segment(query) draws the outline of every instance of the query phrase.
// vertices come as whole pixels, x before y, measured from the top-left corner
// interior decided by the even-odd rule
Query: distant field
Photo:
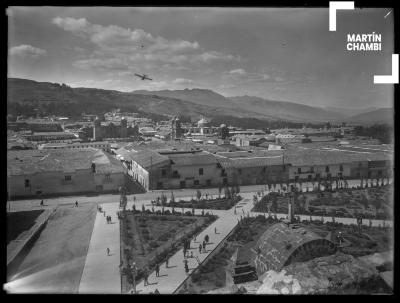
[[[12,241],[16,239],[22,232],[27,231],[34,225],[35,221],[44,210],[32,210],[34,211],[29,211],[15,212],[7,213],[7,245]]]
[[[78,207],[68,206],[59,208],[48,222],[47,225],[19,267],[18,272],[13,279],[13,287],[14,291],[19,292],[78,293],[80,280],[82,275],[96,214],[96,209],[95,204],[88,203]]]

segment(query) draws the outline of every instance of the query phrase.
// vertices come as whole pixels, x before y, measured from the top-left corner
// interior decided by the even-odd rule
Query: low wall
[[[49,219],[57,208],[46,210],[46,211],[38,217],[34,226],[28,231],[23,233],[16,239],[10,242],[7,246],[7,277],[12,272],[17,269],[19,265],[23,260],[25,255],[29,250],[35,242],[42,231],[45,227]]]
[[[225,243],[228,238],[236,231],[240,224],[236,224],[235,226],[214,249],[190,274],[177,288],[173,293],[174,294],[179,293],[180,290],[183,289],[184,285],[191,282],[192,275],[198,271],[199,267],[205,265],[212,257],[218,253]]]

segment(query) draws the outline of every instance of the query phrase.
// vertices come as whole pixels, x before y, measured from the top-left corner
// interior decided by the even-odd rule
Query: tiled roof
[[[130,157],[134,162],[138,163],[141,167],[146,168],[151,168],[152,166],[166,164],[170,163],[170,159],[166,156],[150,150],[143,150],[136,153],[130,153]]]
[[[294,166],[322,165],[327,165],[343,163],[348,163],[360,161],[371,161],[390,160],[393,158],[389,154],[382,152],[353,151],[335,148],[323,148],[319,149],[300,148],[296,149],[292,149],[285,151],[285,163],[289,163]]]
[[[218,161],[224,169],[225,168],[240,168],[255,167],[259,167],[275,165],[281,165],[282,163],[282,155],[279,155],[275,156],[269,156],[253,157],[241,158],[243,157],[235,158],[231,158],[217,157]]]
[[[172,154],[168,155],[169,159],[172,160],[175,165],[202,165],[217,164],[218,162],[214,155],[206,152],[195,152],[197,153],[177,154]]]
[[[7,171],[9,175],[25,175],[48,171],[58,171],[71,172],[80,169],[87,169],[91,168],[91,162],[99,151],[97,149],[87,148],[89,149],[75,150],[66,149],[58,150],[33,150],[11,151],[7,151]]]

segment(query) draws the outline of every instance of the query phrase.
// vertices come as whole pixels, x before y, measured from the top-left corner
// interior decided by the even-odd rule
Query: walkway
[[[233,229],[237,224],[242,212],[240,209],[245,213],[249,212],[253,206],[252,198],[252,194],[246,193],[248,194],[242,194],[243,200],[239,203],[243,207],[237,209],[237,214],[234,216],[234,208],[226,211],[222,210],[211,210],[214,214],[219,216],[219,218],[199,234],[196,236],[196,243],[193,238],[190,245],[189,255],[193,252],[193,258],[188,258],[189,275],[199,265],[198,260],[201,264]],[[149,285],[144,287],[144,281],[141,281],[137,286],[137,293],[141,294],[153,292],[157,289],[162,294],[171,294],[186,280],[187,276],[184,270],[184,264],[183,249],[181,249],[171,257],[169,261],[169,266],[167,269],[165,263],[160,264],[160,276],[157,278],[155,272],[150,273],[148,281]],[[199,245],[203,240],[205,235],[209,235],[210,239],[209,243],[206,247],[206,253],[199,253]],[[195,214],[201,215],[201,210],[196,208]],[[215,227],[217,230],[217,234],[215,234]],[[147,205],[147,209],[152,208]],[[170,208],[165,207],[165,210]],[[174,209],[179,210],[179,208]]]
[[[120,242],[119,221],[116,214],[116,209],[118,209],[118,204],[104,204],[100,206],[105,212],[105,217],[103,213],[97,212],[95,221],[84,268],[79,287],[79,293],[112,294],[121,294],[121,281],[119,269],[120,259]],[[107,214],[112,216],[112,224],[107,224],[106,219]],[[110,248],[110,256],[107,255],[107,247]]]

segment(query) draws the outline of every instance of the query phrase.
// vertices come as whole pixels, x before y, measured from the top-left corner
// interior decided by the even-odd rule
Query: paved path
[[[99,203],[108,215],[112,216],[114,224],[107,224],[103,214],[97,213],[93,231],[79,288],[79,293],[121,293],[121,280],[119,271],[120,257],[120,237],[119,224],[116,214],[119,209],[119,195],[103,195],[92,197],[62,197],[54,199],[44,200],[48,207],[73,203],[77,200],[81,203]],[[242,186],[240,195],[244,198],[237,205],[236,216],[233,208],[229,210],[205,210],[218,216],[217,220],[197,236],[197,243],[192,240],[191,246],[194,258],[188,258],[189,274],[198,266],[198,261],[202,263],[218,245],[232,230],[237,224],[239,217],[245,215],[256,216],[263,213],[250,212],[253,205],[253,193],[262,189],[266,195],[268,191],[264,185],[255,185],[253,186]],[[154,271],[150,274],[149,279],[150,285],[144,286],[143,281],[137,285],[137,293],[148,293],[153,292],[157,289],[160,293],[172,293],[186,280],[187,276],[184,271],[184,265],[183,250],[181,249],[169,259],[169,268],[165,268],[165,263],[160,264],[160,277],[156,277]],[[150,201],[161,195],[162,190],[136,195],[135,208],[140,211],[143,203],[148,210],[152,208]],[[19,211],[26,209],[40,208],[40,200],[11,201],[12,211]],[[190,200],[195,195],[195,189],[173,190],[176,199]],[[210,237],[210,242],[207,246],[207,253],[199,253],[198,246],[207,233]],[[348,218],[336,218],[336,222],[341,222],[345,224],[354,224],[356,219]],[[218,195],[218,189],[203,189],[202,194],[208,193],[214,196]],[[132,210],[133,196],[129,196],[127,208]],[[351,180],[348,185],[355,186],[360,185],[360,180]],[[311,183],[303,183],[303,189],[312,188]],[[374,226],[381,224],[381,220],[372,220]],[[310,216],[300,215],[301,220],[308,220]],[[108,246],[111,251],[111,255],[107,257],[106,250]],[[278,218],[284,218],[288,214],[277,214]],[[197,208],[195,214],[200,215],[202,210]],[[312,216],[313,220],[321,219],[321,216]],[[324,221],[331,221],[331,217],[324,217]],[[369,220],[362,220],[365,225],[369,225]],[[170,191],[164,191],[169,199]],[[386,221],[386,225],[392,225],[391,221]],[[155,211],[162,207],[154,207]],[[213,231],[217,227],[217,234]],[[171,209],[165,206],[165,210]],[[175,210],[181,211],[180,207]],[[187,208],[183,211],[192,210]],[[276,190],[280,188],[278,184]]]
[[[84,268],[79,287],[79,293],[100,293],[104,294],[111,293],[121,293],[121,281],[119,269],[120,259],[120,243],[119,222],[116,215],[115,206],[119,206],[112,204],[103,204],[102,206],[106,216],[111,214],[112,220],[112,224],[107,224],[106,218],[103,213],[97,212],[95,221]],[[110,256],[107,255],[107,247],[110,248]]]
[[[189,254],[193,253],[193,258],[187,258],[189,270],[189,274],[200,264],[205,260],[218,245],[232,230],[237,224],[242,213],[238,208],[236,216],[234,213],[234,208],[226,211],[222,210],[212,210],[214,214],[219,216],[219,218],[199,234],[196,237],[196,242],[192,238]],[[141,281],[137,286],[137,293],[148,293],[153,292],[157,289],[161,294],[171,294],[186,280],[187,276],[184,270],[184,264],[183,249],[181,249],[171,257],[169,261],[169,268],[166,268],[166,264],[162,263],[160,266],[160,276],[157,278],[155,272],[152,272],[149,276],[148,282],[151,283],[147,286],[144,286],[144,281]],[[241,194],[244,199],[240,202],[245,213],[249,212],[253,206],[252,205],[252,194]],[[206,253],[199,253],[199,245],[203,240],[205,235],[209,235],[210,239],[209,243],[206,247]],[[195,214],[201,214],[201,209],[196,209]],[[215,234],[215,227],[217,230],[217,234]]]

